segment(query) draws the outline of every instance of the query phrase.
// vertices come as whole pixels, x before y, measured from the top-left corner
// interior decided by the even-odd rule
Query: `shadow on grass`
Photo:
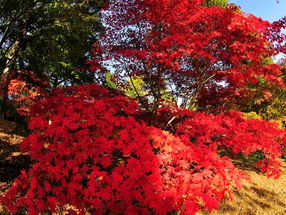
[[[31,161],[29,156],[21,153],[17,144],[12,144],[8,142],[1,140],[0,141],[0,182],[2,186],[1,187],[1,192],[3,192],[20,173],[23,169],[28,170],[31,164]]]
[[[234,161],[236,167],[242,170],[255,173],[256,174],[251,174],[252,181],[243,183],[242,188],[238,190],[233,188],[232,193],[234,201],[228,200],[221,204],[218,211],[213,211],[211,214],[214,215],[232,215],[236,214],[243,215],[266,215],[270,214],[285,215],[286,213],[286,205],[285,198],[280,195],[279,187],[276,183],[281,184],[281,189],[284,189],[283,183],[283,178],[278,181],[271,180],[266,178],[255,165],[251,165],[248,163],[243,163],[238,161]],[[210,214],[208,211],[204,210],[199,213],[199,215],[206,215]]]
[[[273,196],[277,196],[277,193],[269,191],[269,190],[259,187],[257,187],[257,185],[256,183],[252,183],[255,184],[250,188],[258,197],[262,199],[266,199],[268,201],[266,202],[277,204],[285,208],[286,210],[286,206],[285,203],[276,199],[274,201]],[[263,202],[262,204],[258,203],[260,204],[262,208],[266,206],[265,205]],[[253,187],[255,186],[256,184],[256,187]]]
[[[260,169],[253,163],[249,163],[251,162],[247,163],[242,161],[236,160],[233,161],[233,162],[236,167],[244,171],[252,171],[259,174],[260,173],[261,173]]]

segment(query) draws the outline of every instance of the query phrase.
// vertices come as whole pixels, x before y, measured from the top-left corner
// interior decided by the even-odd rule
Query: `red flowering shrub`
[[[55,91],[53,95],[39,102],[32,110],[33,117],[29,125],[33,133],[21,144],[21,150],[29,152],[34,163],[28,172],[23,171],[12,186],[1,200],[13,214],[21,207],[28,209],[29,214],[38,214],[46,211],[55,212],[60,206],[72,214],[84,214],[88,212],[92,214],[105,214],[109,213],[128,214],[163,214],[174,211],[179,211],[183,214],[192,214],[201,209],[206,208],[210,211],[217,208],[220,201],[227,197],[231,197],[229,188],[233,185],[239,187],[242,179],[247,178],[239,170],[235,168],[228,157],[220,157],[217,148],[222,147],[231,148],[234,152],[241,151],[250,152],[256,150],[263,150],[272,163],[279,154],[279,142],[277,138],[282,138],[280,131],[272,124],[266,122],[248,121],[243,119],[237,114],[221,115],[215,116],[203,114],[197,114],[184,110],[178,114],[186,115],[184,120],[177,124],[177,135],[149,126],[137,119],[140,114],[140,110],[134,100],[124,96],[114,90],[108,90],[96,85],[84,85]],[[272,129],[270,134],[257,129]],[[251,145],[246,137],[253,137]]]

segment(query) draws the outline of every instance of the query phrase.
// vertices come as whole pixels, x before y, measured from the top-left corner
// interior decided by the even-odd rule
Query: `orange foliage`
[[[12,79],[14,80],[11,80],[9,85],[8,88],[8,94],[9,98],[14,106],[15,106],[19,114],[23,115],[24,116],[28,116],[30,111],[30,106],[34,104],[36,99],[36,97],[40,95],[40,91],[39,88],[31,86],[25,82],[16,79]]]

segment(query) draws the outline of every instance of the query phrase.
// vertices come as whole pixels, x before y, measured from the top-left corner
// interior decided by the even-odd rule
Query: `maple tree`
[[[109,8],[103,14],[103,21],[106,25],[106,35],[101,39],[101,43],[94,49],[95,58],[90,62],[94,71],[98,70],[100,64],[113,68],[118,82],[125,82],[126,78],[134,76],[143,76],[148,89],[147,99],[143,99],[141,95],[137,95],[142,104],[151,101],[143,106],[149,106],[148,111],[154,116],[151,124],[155,121],[157,110],[161,103],[162,89],[176,97],[180,105],[186,107],[196,106],[203,110],[209,110],[217,107],[213,104],[218,104],[231,103],[249,91],[243,89],[249,84],[254,84],[258,82],[259,76],[274,84],[282,86],[283,82],[279,75],[281,74],[280,67],[275,64],[263,64],[264,59],[273,56],[276,52],[268,38],[270,23],[252,15],[246,15],[235,6],[221,7],[214,6],[210,7],[204,6],[203,0],[189,1],[124,1],[111,1]]]
[[[284,86],[278,85],[269,81],[262,77],[258,77],[257,83],[253,84],[249,84],[241,90],[245,91],[246,93],[240,96],[240,98],[235,100],[228,104],[228,109],[237,110],[248,113],[254,112],[264,119],[269,120],[275,120],[279,122],[280,126],[285,126],[285,89],[286,91],[285,84],[285,59],[281,58],[277,63],[280,67],[281,73],[279,77],[283,80]],[[265,64],[269,63],[273,64],[273,59],[265,59]]]

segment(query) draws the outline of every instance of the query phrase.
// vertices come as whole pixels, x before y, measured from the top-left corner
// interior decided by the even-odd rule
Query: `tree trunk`
[[[0,79],[1,86],[0,89],[0,119],[2,119],[2,120],[7,117],[7,110],[8,92],[8,88],[9,82],[8,78],[9,74],[9,69],[10,68],[6,67],[3,72]]]
[[[5,67],[0,77],[0,119],[3,119],[7,117],[7,110],[8,104],[7,106],[8,98],[8,88],[10,81],[10,75],[11,71],[10,70],[10,66],[14,63],[16,54],[18,49],[18,41],[16,41],[12,46],[7,59],[6,62]]]

